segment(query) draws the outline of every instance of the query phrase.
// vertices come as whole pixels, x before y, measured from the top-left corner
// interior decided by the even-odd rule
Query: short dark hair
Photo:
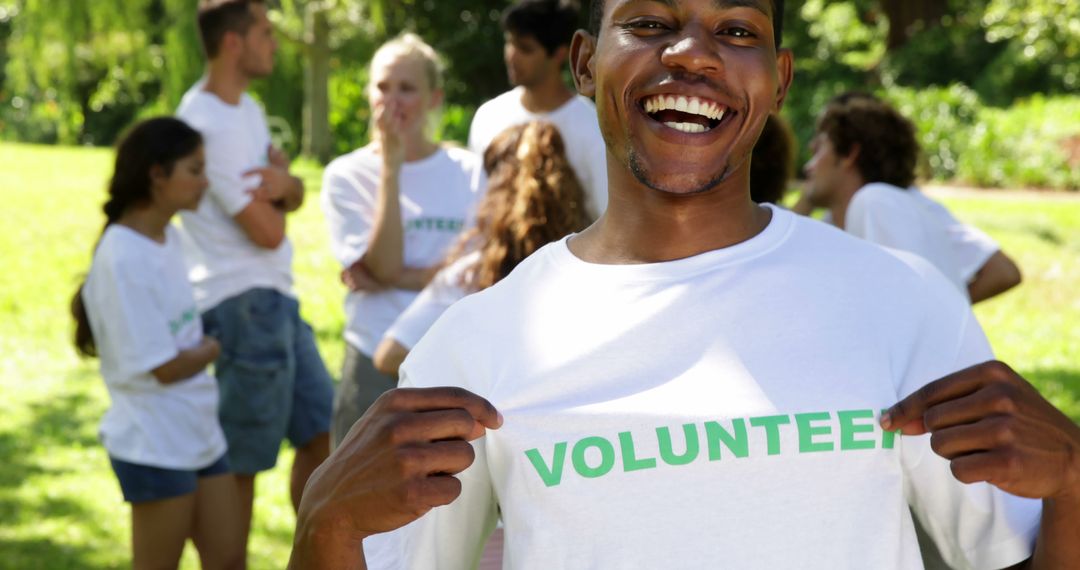
[[[224,37],[227,32],[246,33],[254,20],[251,10],[251,6],[257,4],[265,4],[265,0],[200,0],[197,19],[200,36],[205,53],[208,59],[212,59],[217,56],[220,51]]]
[[[591,0],[588,21],[588,31],[594,36],[598,34],[600,30],[604,8],[605,0]],[[783,28],[784,0],[770,0],[773,8],[773,28],[775,39],[775,44],[778,49],[781,45]]]
[[[889,104],[868,93],[850,92],[837,96],[828,103],[817,123],[816,131],[826,135],[839,156],[848,156],[858,146],[858,154],[855,165],[865,182],[884,182],[905,189],[914,183],[920,150],[914,125]]]
[[[750,187],[751,199],[758,203],[779,203],[783,198],[794,169],[795,150],[795,139],[790,127],[784,119],[775,114],[770,114],[752,152],[750,175]]]
[[[501,23],[504,30],[519,36],[534,36],[550,57],[560,47],[569,45],[578,26],[578,18],[579,10],[577,4],[568,0],[522,0],[504,10]]]

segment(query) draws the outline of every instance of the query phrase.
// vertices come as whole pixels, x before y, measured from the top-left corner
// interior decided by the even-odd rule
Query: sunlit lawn
[[[0,527],[0,569],[47,568],[107,568],[128,566],[129,514],[96,436],[96,426],[108,402],[94,362],[79,361],[71,348],[67,303],[85,268],[104,217],[99,213],[112,156],[109,150],[0,145],[0,298]],[[1011,363],[1076,420],[1080,420],[1080,305],[1080,200],[992,194],[985,197],[958,197],[945,200],[958,215],[988,231],[1021,263],[1026,283],[1018,290],[979,306],[976,311],[1001,358]],[[300,169],[308,181],[309,199],[289,227],[296,251],[297,286],[305,316],[316,329],[321,352],[336,377],[342,356],[340,289],[316,198],[320,169],[307,164]],[[287,470],[292,454],[285,450],[276,469],[260,478],[252,544],[252,568],[281,568],[287,558],[294,521],[287,491]],[[189,549],[184,568],[198,567]]]

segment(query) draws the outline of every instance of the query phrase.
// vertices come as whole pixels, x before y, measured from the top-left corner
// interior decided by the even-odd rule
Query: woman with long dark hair
[[[106,225],[95,249],[90,271],[72,300],[76,348],[82,355],[99,358],[101,373],[112,401],[99,431],[126,501],[132,504],[133,568],[177,568],[187,538],[192,536],[204,568],[236,568],[244,563],[237,490],[225,456],[226,444],[217,417],[218,387],[205,368],[220,354],[217,340],[204,335],[183,259],[177,230],[169,222],[180,209],[196,209],[207,187],[202,138],[186,124],[173,118],[154,118],[133,127],[119,144],[105,209]]]
[[[535,121],[506,129],[494,139],[485,152],[484,167],[488,175],[487,193],[478,208],[476,224],[461,236],[432,282],[395,322],[382,339],[374,358],[375,366],[385,374],[396,376],[398,368],[409,351],[446,308],[467,294],[488,288],[506,276],[523,260],[542,246],[583,229],[590,223],[584,193],[567,160],[563,141],[557,129],[548,122]]]

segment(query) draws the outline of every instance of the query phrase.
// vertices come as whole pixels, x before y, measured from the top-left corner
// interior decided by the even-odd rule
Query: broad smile
[[[672,93],[662,93],[643,97],[639,102],[639,107],[647,117],[669,129],[683,133],[695,135],[705,134],[715,129],[735,113],[719,102],[704,97],[683,95]]]

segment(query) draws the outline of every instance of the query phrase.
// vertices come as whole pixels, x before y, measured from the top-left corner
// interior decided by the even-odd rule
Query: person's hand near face
[[[406,126],[406,119],[404,111],[398,101],[394,99],[389,99],[376,106],[374,113],[376,133],[376,138],[379,144],[383,159],[384,168],[397,172],[405,161],[405,147],[403,137]]]

